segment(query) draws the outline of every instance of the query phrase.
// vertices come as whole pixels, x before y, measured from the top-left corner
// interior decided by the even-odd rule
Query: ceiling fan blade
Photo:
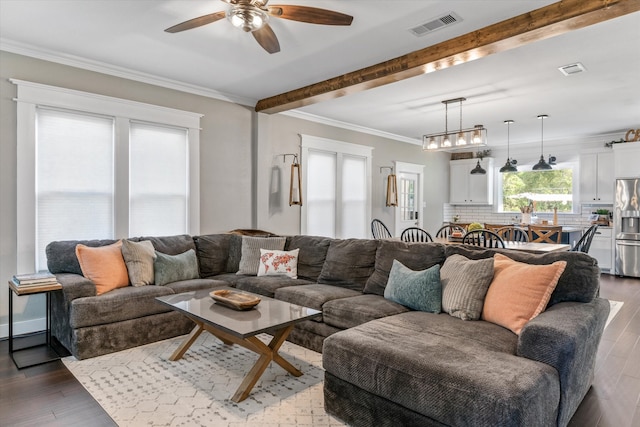
[[[280,47],[279,42],[274,32],[270,26],[267,24],[260,29],[252,32],[253,35],[256,40],[265,50],[271,54],[276,53],[280,51]]]
[[[221,19],[225,18],[227,12],[223,11],[218,12],[202,16],[189,20],[168,28],[164,30],[165,32],[174,33],[199,27],[208,24],[212,23]]]
[[[290,5],[273,5],[268,7],[268,13],[273,16],[285,19],[293,20],[307,23],[329,25],[343,25],[347,26],[352,23],[353,17],[342,13],[324,9],[304,6]]]

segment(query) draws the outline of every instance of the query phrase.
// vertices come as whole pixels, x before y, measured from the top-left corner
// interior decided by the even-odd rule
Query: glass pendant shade
[[[386,202],[386,207],[393,207],[398,206],[397,180],[395,174],[390,174],[387,178]]]
[[[553,168],[544,160],[544,151],[543,147],[544,135],[544,119],[549,117],[547,115],[543,114],[536,117],[541,120],[541,154],[540,159],[537,164],[533,166],[532,170],[550,170]]]
[[[297,205],[302,205],[301,179],[301,173],[300,164],[295,161],[291,166],[291,178],[290,183],[289,204],[290,206]]]

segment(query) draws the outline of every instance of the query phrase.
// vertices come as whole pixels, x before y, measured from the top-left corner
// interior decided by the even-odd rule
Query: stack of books
[[[18,287],[23,288],[41,286],[57,283],[56,276],[48,272],[39,272],[28,274],[14,275],[12,279],[13,283]]]

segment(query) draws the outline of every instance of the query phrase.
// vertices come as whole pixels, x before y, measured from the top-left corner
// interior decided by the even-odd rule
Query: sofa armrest
[[[71,302],[76,299],[84,297],[96,296],[96,286],[92,281],[80,275],[71,273],[60,273],[55,275],[57,280],[62,286],[62,290],[55,291],[51,293],[51,329],[52,335],[58,339],[60,343],[68,349],[73,355],[75,350],[72,347],[74,342],[72,338],[73,332],[70,323],[70,312]]]
[[[63,273],[59,274],[56,274],[56,279],[62,286],[62,291],[64,294],[65,301],[68,303],[73,300],[78,298],[92,296],[96,296],[96,285],[90,280],[81,275],[70,273]]]
[[[554,305],[526,324],[519,336],[517,347],[517,355],[548,364],[557,370],[560,380],[560,405],[558,415],[558,426],[566,426],[590,387],[593,380],[596,355],[610,308],[609,301],[597,297],[590,303],[565,302]]]

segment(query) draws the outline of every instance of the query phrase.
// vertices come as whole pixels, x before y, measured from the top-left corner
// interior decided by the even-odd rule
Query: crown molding
[[[257,100],[225,93],[204,87],[190,84],[154,75],[77,56],[54,51],[0,37],[0,50],[51,62],[126,79],[197,95],[233,103],[251,107],[255,106]]]
[[[277,114],[279,114],[326,125],[353,131],[372,135],[396,141],[422,146],[422,140],[411,138],[358,125],[311,114],[296,110],[288,110]]]

